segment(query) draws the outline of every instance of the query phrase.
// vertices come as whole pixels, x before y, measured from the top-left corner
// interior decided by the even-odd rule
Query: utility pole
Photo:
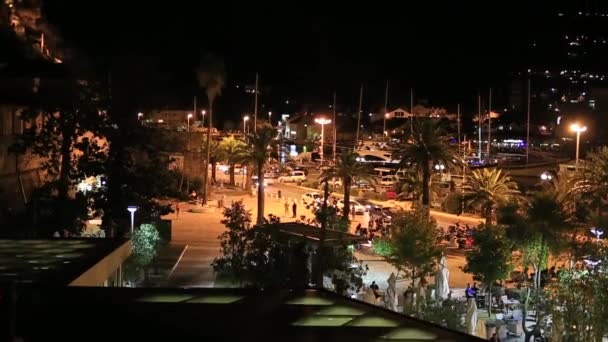
[[[478,94],[478,157],[481,162],[482,152],[482,136],[481,127],[483,123],[481,112],[481,96],[482,95]]]
[[[362,83],[360,89],[359,104],[357,116],[357,125],[356,134],[355,149],[357,146],[359,141],[360,123],[362,109],[363,89],[364,87]]]
[[[488,134],[487,153],[488,163],[490,162],[491,142],[491,117],[492,109],[491,111],[492,95],[492,90],[490,87],[489,92],[488,112]]]
[[[334,163],[335,165],[336,155],[336,146],[337,136],[336,138],[337,133],[336,110],[336,93],[334,90],[333,99],[333,103],[332,107],[333,111],[333,143],[332,154]]]
[[[530,135],[530,117],[531,95],[531,82],[530,78],[528,78],[527,97],[527,125],[526,146],[526,164],[530,163],[529,162],[529,157]]]
[[[258,87],[259,79],[259,75],[256,71],[255,86],[255,91],[254,110],[254,121],[253,119],[254,125],[254,132],[258,131],[257,130],[257,122],[258,102],[258,95],[259,91]]]
[[[388,112],[388,104],[389,86],[389,82],[387,79],[386,84],[385,94],[384,107],[385,111],[383,115],[383,130],[382,134],[384,138],[384,136],[386,131],[386,123]]]
[[[458,104],[457,107],[457,125],[458,143],[458,154],[460,153],[461,143],[461,128],[460,109],[460,104]]]

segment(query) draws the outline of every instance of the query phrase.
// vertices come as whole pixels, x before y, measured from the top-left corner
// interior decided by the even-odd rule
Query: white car
[[[318,193],[314,192],[309,192],[311,193],[306,193],[302,195],[302,202],[307,206],[309,206],[317,204],[322,201],[322,195]]]
[[[366,210],[366,207],[354,200],[350,200],[350,208],[352,209],[354,205],[355,213],[356,214],[364,214]],[[338,200],[338,207],[339,209],[343,209],[344,207],[344,201],[345,200],[342,199]]]
[[[282,183],[291,182],[300,182],[305,181],[308,179],[303,171],[293,171],[288,175],[286,175],[278,177],[278,181]]]
[[[259,183],[258,182],[258,177],[256,176],[252,176],[252,186],[256,188],[257,188]],[[264,186],[266,187],[273,184],[273,180],[268,178],[264,178]]]

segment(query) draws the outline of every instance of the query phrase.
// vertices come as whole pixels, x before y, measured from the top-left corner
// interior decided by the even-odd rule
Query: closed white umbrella
[[[394,273],[395,272],[392,272],[387,281],[388,285],[385,295],[384,294],[385,307],[390,310],[396,311],[397,307],[396,286],[396,277]]]
[[[435,279],[436,291],[436,295],[438,299],[444,300],[448,298],[450,290],[449,287],[449,270],[447,266],[447,261],[444,253],[440,260],[437,273]]]
[[[471,335],[475,335],[476,334],[477,322],[477,316],[478,318],[476,303],[474,298],[468,298],[467,301],[467,307],[465,321],[467,332],[467,333]]]

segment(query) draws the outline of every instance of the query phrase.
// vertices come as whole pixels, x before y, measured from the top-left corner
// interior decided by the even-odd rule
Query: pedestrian
[[[374,218],[373,214],[370,218],[368,225],[368,227],[371,231],[373,229],[374,225]]]
[[[351,214],[353,221],[355,218],[355,206],[353,205],[351,205]]]
[[[355,235],[359,234],[360,231],[362,227],[361,228],[361,223],[359,223],[356,227],[355,231]]]
[[[284,204],[284,216],[287,217],[289,216],[289,204],[287,199],[285,199]]]
[[[293,218],[296,218],[297,214],[297,204],[295,200],[294,201],[292,207]]]
[[[176,219],[180,218],[179,217],[180,211],[180,206],[178,201],[176,201],[175,205]]]

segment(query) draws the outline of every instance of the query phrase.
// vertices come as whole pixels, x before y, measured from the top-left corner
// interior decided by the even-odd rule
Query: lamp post
[[[384,116],[383,129],[383,135],[388,135],[387,131],[386,130],[386,121],[389,117],[389,114],[387,113],[386,112]]]
[[[596,242],[599,242],[599,240],[601,236],[605,232],[602,229],[594,227],[593,226],[590,230],[592,234],[594,234],[596,238]]]
[[[190,119],[192,118],[193,114],[191,113],[190,112],[187,116],[187,130],[189,133],[190,129]]]
[[[268,113],[269,120],[269,124],[272,125],[271,121],[271,117],[272,113],[270,110]]]
[[[201,111],[202,117],[202,124],[204,128],[204,126],[205,116],[206,112],[207,111],[203,110]]]
[[[131,216],[131,235],[133,235],[134,229],[134,215],[138,208],[137,206],[128,206],[127,209],[130,212]]]
[[[575,132],[576,132],[576,154],[575,165],[578,166],[579,162],[579,155],[580,139],[580,135],[581,133],[586,131],[587,127],[586,126],[582,126],[577,123],[575,123],[570,126],[570,129]]]
[[[321,163],[323,163],[324,159],[323,146],[324,148],[324,126],[327,124],[331,123],[331,120],[324,118],[319,118],[315,119],[315,122],[321,125],[321,142],[320,151]]]
[[[247,132],[246,127],[247,129],[246,122],[249,120],[249,116],[244,116],[243,119],[243,133],[246,134],[247,134]]]

